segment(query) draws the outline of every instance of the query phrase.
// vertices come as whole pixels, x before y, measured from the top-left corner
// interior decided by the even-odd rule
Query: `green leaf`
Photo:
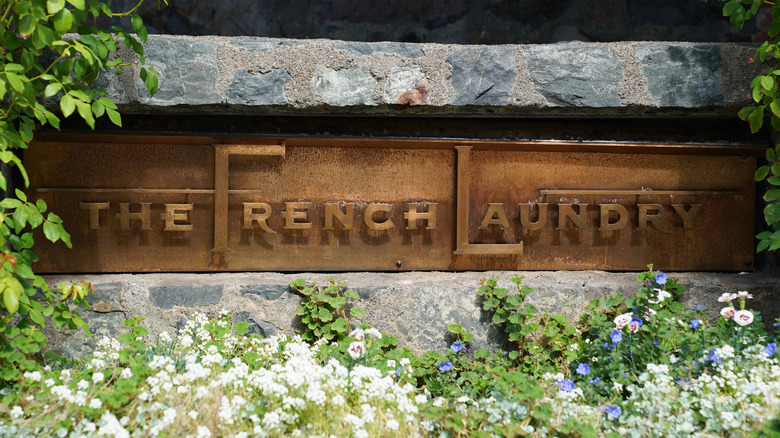
[[[62,88],[60,83],[54,82],[52,82],[47,85],[44,92],[44,96],[46,97],[50,97],[56,95],[60,90]]]
[[[35,18],[31,15],[25,15],[19,20],[17,29],[20,34],[24,36],[30,36],[34,30],[36,22]]]
[[[94,129],[95,121],[94,117],[92,113],[91,105],[82,101],[75,101],[76,106],[79,114],[91,128]]]
[[[110,108],[106,107],[106,112],[111,122],[120,127],[122,127],[121,117],[119,113],[116,111]]]
[[[73,113],[76,108],[76,103],[75,99],[68,94],[65,94],[60,101],[60,108],[62,112],[64,117],[69,117]]]
[[[46,238],[52,242],[56,242],[59,238],[59,229],[56,224],[47,221],[43,223],[43,228]]]
[[[764,106],[759,106],[748,116],[748,120],[750,127],[751,133],[757,133],[761,128],[763,123],[764,111]]]
[[[350,310],[350,316],[359,318],[365,316],[366,312],[363,310],[357,307],[352,307]]]
[[[780,189],[771,189],[766,192],[764,199],[768,202],[774,201],[775,200],[780,199]]]
[[[333,318],[333,314],[327,309],[323,307],[321,307],[316,315],[319,320],[325,322],[331,321]]]
[[[780,101],[779,101],[775,99],[770,104],[770,108],[772,112],[775,116],[780,117]],[[772,161],[774,160],[769,160]]]
[[[13,90],[19,93],[23,93],[25,87],[24,82],[20,76],[10,72],[6,70],[6,77]]]
[[[723,15],[724,17],[728,17],[732,15],[739,8],[741,4],[739,0],[730,0],[723,8]]]
[[[774,85],[774,81],[772,77],[770,76],[763,76],[761,80],[761,86],[763,89],[768,91],[771,90]]]
[[[47,0],[47,10],[49,14],[55,14],[64,8],[65,4],[65,0]]]
[[[84,0],[66,0],[77,9],[80,10],[84,10],[85,8],[85,4]]]
[[[52,18],[53,23],[56,31],[61,34],[68,32],[72,27],[73,23],[73,19],[72,14],[68,9],[63,8],[56,14]]]

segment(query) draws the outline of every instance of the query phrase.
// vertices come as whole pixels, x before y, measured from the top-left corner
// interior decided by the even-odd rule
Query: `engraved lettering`
[[[585,212],[588,204],[559,204],[558,230],[566,230],[567,218],[571,220],[577,230],[582,230],[586,228],[586,217]],[[578,205],[579,209],[579,213],[575,213],[571,205]]]
[[[689,230],[693,229],[693,220],[700,210],[703,204],[690,204],[690,208],[686,212],[684,204],[672,204],[672,206],[681,218],[683,222],[683,230]]]
[[[502,203],[490,203],[484,215],[481,223],[478,229],[487,229],[489,225],[499,225],[501,229],[508,229],[510,225],[508,220]]]
[[[538,208],[538,218],[536,222],[531,222],[529,217],[532,204],[528,203],[520,204],[520,221],[523,228],[530,230],[538,230],[543,228],[547,222],[547,213],[548,203],[541,203],[537,204]]]
[[[285,202],[285,210],[280,214],[285,220],[285,229],[312,229],[312,222],[296,222],[296,219],[308,220],[308,212],[312,207],[312,202]],[[306,210],[304,211],[298,211],[300,210]]]
[[[353,220],[354,204],[346,204],[346,211],[342,212],[337,203],[325,203],[324,206],[325,224],[324,229],[330,230],[334,229],[333,222],[335,218],[343,226],[345,230],[349,230],[353,229]]]
[[[115,214],[120,223],[120,228],[123,230],[130,230],[129,221],[132,220],[141,220],[141,230],[150,230],[151,228],[150,224],[151,220],[150,209],[151,203],[141,203],[141,212],[130,213],[130,203],[119,203],[120,207],[120,213]]]
[[[607,231],[619,230],[627,226],[628,222],[628,214],[627,210],[623,205],[617,204],[600,204],[600,230]],[[612,212],[617,213],[617,220],[614,222],[610,222],[610,217]]]
[[[165,204],[165,212],[160,215],[162,220],[165,222],[165,226],[164,231],[189,231],[193,229],[193,224],[188,224],[176,223],[176,221],[187,221],[188,217],[187,211],[191,211],[193,208],[193,204]]]
[[[267,219],[271,216],[272,210],[269,204],[265,203],[254,203],[244,202],[243,205],[244,214],[243,225],[243,229],[253,229],[253,222],[257,222],[262,230],[268,233],[275,234],[276,232],[271,229],[267,224]],[[263,212],[258,214],[254,213],[254,209],[262,209]]]
[[[437,203],[427,203],[427,212],[417,212],[417,204],[408,204],[408,212],[404,212],[404,219],[407,220],[407,229],[417,229],[417,220],[425,220],[427,225],[425,228],[431,230],[437,227],[436,219]]]
[[[366,208],[364,215],[364,221],[369,230],[386,230],[392,228],[394,225],[390,217],[390,213],[392,209],[392,205],[388,204],[372,204]],[[375,213],[380,211],[385,212],[387,219],[384,221],[379,223],[374,221],[373,217]]]
[[[662,204],[638,204],[638,230],[647,230],[648,226],[648,222],[652,223],[653,227],[664,233],[669,233],[663,230],[661,222],[665,214],[665,210]],[[651,212],[655,212],[652,215]]]
[[[85,203],[83,202],[79,204],[82,210],[89,210],[89,217],[90,229],[95,230],[99,229],[99,211],[109,209],[109,202],[91,203]]]

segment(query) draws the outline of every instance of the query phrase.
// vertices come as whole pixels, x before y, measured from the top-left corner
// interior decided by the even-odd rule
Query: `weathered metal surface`
[[[632,144],[579,146],[575,143],[412,141],[271,139],[206,144],[189,139],[184,145],[173,137],[146,143],[36,142],[24,156],[32,179],[31,195],[42,199],[63,218],[74,243],[71,251],[60,245],[41,244],[37,272],[258,271],[345,270],[590,269],[640,270],[650,263],[667,270],[751,270],[753,258],[754,158],[723,155],[679,155],[697,150],[695,146],[639,145],[632,154]]]

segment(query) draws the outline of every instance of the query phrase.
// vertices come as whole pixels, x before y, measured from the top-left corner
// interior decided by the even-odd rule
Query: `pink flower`
[[[725,307],[721,309],[720,314],[722,316],[727,319],[731,319],[735,316],[736,311],[734,307]]]
[[[622,314],[617,316],[614,320],[614,322],[616,325],[617,330],[622,330],[622,328],[626,325],[630,323],[633,318],[633,313],[629,312],[629,313]]]
[[[380,339],[382,338],[382,334],[378,329],[374,328],[370,328],[366,330],[365,329],[365,334],[369,335],[372,339]]]
[[[365,346],[363,342],[360,341],[356,341],[351,343],[348,349],[348,353],[353,360],[357,360],[365,354]]]
[[[733,293],[723,293],[718,299],[719,302],[730,302],[736,299],[737,299],[738,295]]]
[[[747,310],[740,310],[735,312],[733,319],[738,325],[743,326],[749,325],[753,322],[754,318],[753,313]]]
[[[657,313],[656,311],[650,308],[648,308],[648,309],[645,313],[645,318],[649,320],[650,318],[651,317]]]

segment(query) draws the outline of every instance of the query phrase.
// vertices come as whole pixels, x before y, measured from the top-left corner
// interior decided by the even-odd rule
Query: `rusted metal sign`
[[[665,270],[751,270],[753,261],[754,183],[755,158],[732,155],[692,155],[697,149],[652,145],[588,145],[587,152],[577,144],[551,143],[446,142],[277,139],[214,144],[173,138],[156,138],[97,143],[93,141],[36,142],[24,157],[33,185],[28,191],[60,215],[72,237],[72,251],[59,244],[41,246],[37,272],[428,270],[512,269],[533,270],[641,270],[651,263]]]

